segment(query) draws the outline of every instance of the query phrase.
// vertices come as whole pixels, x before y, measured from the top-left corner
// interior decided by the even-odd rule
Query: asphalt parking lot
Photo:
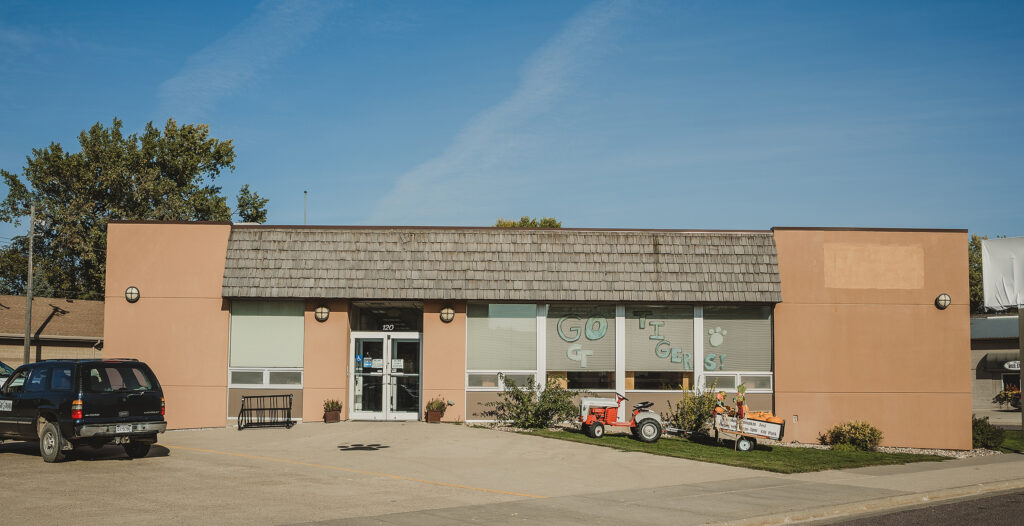
[[[448,424],[343,422],[338,424],[302,424],[290,429],[212,429],[167,432],[146,458],[130,460],[119,446],[83,450],[66,463],[45,464],[35,443],[0,443],[0,459],[4,480],[3,520],[15,523],[38,521],[41,512],[59,523],[72,521],[88,524],[302,524],[510,524],[528,522],[567,524],[694,524],[729,521],[820,506],[863,502],[905,494],[903,480],[936,479],[926,471],[943,466],[890,466],[859,471],[813,473],[788,476],[497,431]],[[965,463],[959,470],[970,475],[980,467]]]

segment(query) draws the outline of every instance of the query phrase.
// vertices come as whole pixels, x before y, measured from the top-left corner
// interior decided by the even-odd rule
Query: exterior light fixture
[[[940,310],[945,310],[951,303],[951,297],[946,293],[942,293],[936,297],[935,302],[935,306]]]
[[[315,319],[319,322],[325,322],[329,317],[330,312],[328,307],[323,305],[316,307],[314,313]]]
[[[138,288],[134,286],[129,286],[125,291],[125,299],[130,303],[136,303],[140,298],[140,292]]]
[[[444,306],[440,311],[440,318],[442,322],[446,323],[450,323],[454,319],[455,311],[453,307],[449,306]]]

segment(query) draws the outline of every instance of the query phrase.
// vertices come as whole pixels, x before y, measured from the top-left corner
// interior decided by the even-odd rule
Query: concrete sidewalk
[[[971,459],[788,475],[615,450],[588,445],[463,426],[347,422],[334,427],[310,423],[288,431],[237,432],[230,430],[170,433],[165,441],[176,456],[204,454],[189,448],[231,451],[317,465],[327,464],[354,471],[360,488],[374,487],[373,497],[355,496],[356,507],[329,501],[324,510],[337,518],[289,522],[313,524],[516,524],[535,522],[563,524],[704,524],[709,523],[772,524],[845,516],[1024,486],[1024,455],[1000,455]],[[353,438],[338,445],[341,455],[324,457],[325,439]]]
[[[444,524],[517,524],[542,521],[558,524],[688,524],[719,523],[768,524],[827,518],[1024,485],[1024,455],[1002,455],[972,459],[792,475],[784,475],[484,429],[452,425],[346,422],[338,424],[303,424],[290,429],[247,430],[219,429],[167,432],[146,459],[128,460],[119,446],[83,451],[74,462],[44,465],[33,442],[0,444],[0,461],[6,479],[20,481],[5,487],[4,517],[12,522],[25,522],[37,516],[42,489],[55,496],[83,523],[130,524],[143,517],[151,524]]]

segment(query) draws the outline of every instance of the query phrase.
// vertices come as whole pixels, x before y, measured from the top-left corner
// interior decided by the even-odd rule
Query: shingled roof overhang
[[[384,227],[327,228],[307,227],[235,226],[230,233],[222,291],[226,298],[321,298],[554,302],[559,301],[615,302],[679,302],[778,303],[782,297],[774,239],[771,231],[707,231],[625,230]]]

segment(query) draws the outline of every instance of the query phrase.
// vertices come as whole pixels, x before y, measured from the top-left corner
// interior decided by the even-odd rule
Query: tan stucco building
[[[620,391],[634,401],[650,400],[663,410],[687,388],[713,385],[730,392],[743,383],[753,409],[769,410],[786,419],[786,439],[812,443],[825,428],[842,421],[867,420],[884,431],[887,445],[969,449],[971,445],[971,394],[966,231],[790,228],[755,231],[262,226],[219,223],[113,223],[109,224],[104,355],[145,359],[164,385],[170,427],[220,427],[232,422],[242,396],[263,393],[293,394],[295,418],[319,422],[325,398],[341,400],[345,419],[420,420],[426,401],[438,397],[450,404],[445,421],[487,421],[486,403],[496,399],[504,383],[551,380],[606,396]],[[125,300],[129,286],[139,290],[138,302]]]

